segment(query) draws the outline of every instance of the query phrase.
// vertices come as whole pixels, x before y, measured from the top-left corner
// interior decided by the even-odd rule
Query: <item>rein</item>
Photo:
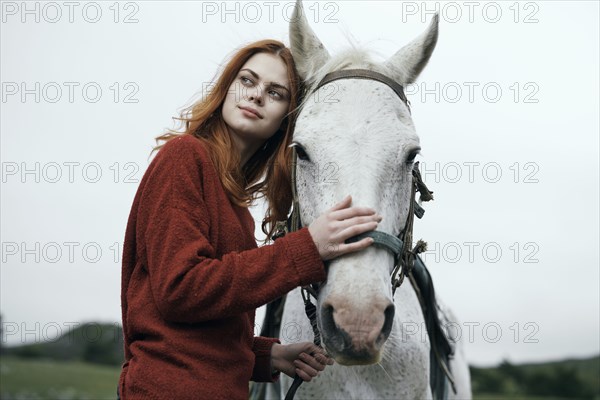
[[[411,196],[409,210],[404,229],[397,237],[381,231],[370,231],[347,239],[345,243],[351,243],[369,237],[375,240],[373,244],[389,251],[394,255],[395,262],[391,274],[392,294],[403,282],[405,277],[410,275],[416,259],[420,260],[417,255],[426,250],[426,243],[419,240],[412,249],[414,215],[421,219],[425,211],[416,201],[416,193],[420,192],[420,201],[429,201],[433,199],[432,193],[422,180],[419,168],[419,163],[415,162],[412,172]],[[326,75],[311,92],[312,94],[321,87],[327,84],[340,79],[363,79],[374,80],[385,84],[393,90],[407,107],[410,113],[410,104],[401,85],[381,73],[364,69],[350,69],[332,72]],[[296,185],[296,177],[297,155],[296,149],[292,146],[292,167],[291,172],[293,203],[292,212],[288,220],[278,222],[276,231],[273,240],[283,236],[288,232],[293,232],[302,228],[299,203]],[[316,300],[319,292],[319,284],[314,284],[302,287],[301,291],[305,306],[305,312],[309,319],[314,335],[314,344],[321,347],[321,339],[317,324],[316,308],[310,299],[311,294]],[[292,400],[298,388],[303,381],[297,374],[284,400]]]

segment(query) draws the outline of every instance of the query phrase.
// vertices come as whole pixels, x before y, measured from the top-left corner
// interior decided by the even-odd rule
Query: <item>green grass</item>
[[[512,396],[508,395],[492,394],[473,394],[473,400],[572,400],[572,399],[557,397],[548,397],[530,396],[516,395]]]
[[[571,368],[575,370],[583,382],[586,382],[593,390],[596,395],[595,395],[594,399],[600,399],[600,356],[587,359],[571,359],[560,361],[547,363],[533,364],[524,364],[520,366],[526,371],[532,372],[536,371],[541,372],[547,372],[558,365],[567,368]]]
[[[59,362],[47,360],[27,359],[3,356],[0,360],[0,398],[4,400],[15,399],[22,399],[83,400],[116,399],[116,390],[121,367],[111,367],[79,362]]]
[[[116,399],[116,389],[121,368],[76,361],[56,361],[25,358],[13,356],[1,356],[0,361],[0,400],[40,400],[44,399],[61,400],[89,400]],[[551,368],[556,364],[564,364],[578,370],[589,384],[596,390],[591,399],[600,400],[597,389],[599,380],[599,357],[588,360],[568,360],[560,363],[532,364],[521,366],[531,372],[535,370],[539,371]],[[566,400],[560,397],[545,397],[518,395],[474,393],[474,400]]]
[[[514,365],[506,361],[495,367],[485,368],[471,367],[471,377],[475,400],[490,400],[523,399],[531,400],[540,399],[556,400],[573,399],[600,400],[600,355],[583,359],[572,359],[543,363]]]

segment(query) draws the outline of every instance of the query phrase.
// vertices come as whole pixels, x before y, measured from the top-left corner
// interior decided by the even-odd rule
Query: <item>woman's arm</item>
[[[142,183],[137,216],[137,237],[143,241],[141,253],[145,253],[147,259],[142,261],[147,269],[155,302],[163,318],[170,321],[192,323],[223,318],[252,310],[284,294],[298,286],[325,279],[324,267],[317,249],[310,234],[306,228],[278,240],[275,244],[244,251],[226,254],[219,258],[209,240],[211,227],[209,217],[211,210],[203,192],[203,182],[213,170],[207,171],[206,159],[196,145],[181,140],[177,143],[168,143],[157,155]],[[238,231],[230,235],[240,235]]]

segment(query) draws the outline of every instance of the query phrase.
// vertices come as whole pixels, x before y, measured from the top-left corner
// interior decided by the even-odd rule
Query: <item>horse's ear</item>
[[[408,44],[401,48],[398,52],[385,62],[385,66],[391,70],[394,79],[398,82],[404,85],[410,84],[414,82],[422,71],[428,62],[437,42],[438,34],[439,14],[435,14],[428,28],[425,32]]]
[[[297,0],[295,4],[294,11],[290,23],[289,33],[292,53],[299,75],[303,81],[313,74],[329,60],[330,55],[309,25],[304,12],[301,0]]]

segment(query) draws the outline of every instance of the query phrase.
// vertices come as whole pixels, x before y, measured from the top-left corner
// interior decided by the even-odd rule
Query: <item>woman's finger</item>
[[[368,216],[373,215],[377,212],[375,210],[369,207],[362,207],[356,206],[358,207],[351,207],[333,211],[329,215],[329,217],[334,220],[338,220],[340,221],[359,216]]]
[[[316,354],[315,357],[319,362],[325,365],[332,365],[334,364],[334,360],[331,358],[323,354]]]
[[[300,360],[296,359],[295,361],[294,359],[294,365],[298,368],[305,372],[308,375],[312,377],[316,377],[318,374],[318,370],[317,370],[309,365]]]
[[[353,225],[341,231],[336,235],[336,239],[343,243],[348,239],[357,235],[377,229],[378,223],[373,221],[372,221],[370,222],[361,224]]]
[[[337,222],[338,229],[342,230],[354,225],[363,224],[371,222],[380,222],[383,218],[380,216],[375,214],[368,216],[363,216],[355,217],[341,221]]]
[[[324,365],[334,365],[334,360],[326,353],[325,349],[312,343],[308,342],[309,347],[304,351],[315,358],[319,362]]]
[[[295,371],[298,376],[306,382],[310,382],[312,379],[312,377],[307,374],[302,370],[298,368],[297,367]]]
[[[348,207],[351,203],[351,197],[352,196],[348,195],[346,197],[332,207],[330,210],[331,211],[339,210]]]
[[[308,343],[308,346],[305,351],[307,353],[314,356],[315,355],[319,353],[324,355],[327,356],[327,354],[325,350],[321,347],[316,345],[315,344],[310,342],[305,342]]]
[[[316,357],[309,355],[305,353],[300,353],[299,355],[299,359],[314,369],[318,371],[322,371],[325,369],[325,365],[316,359]]]

